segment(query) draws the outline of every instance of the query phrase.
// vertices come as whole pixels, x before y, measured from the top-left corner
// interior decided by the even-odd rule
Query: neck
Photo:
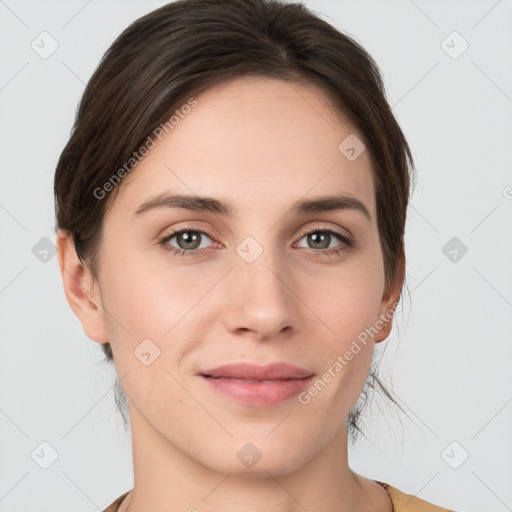
[[[156,510],[199,512],[211,510],[222,510],[226,512],[258,512],[265,509],[283,512],[312,512],[330,510],[345,512],[370,509],[377,512],[391,511],[391,503],[386,491],[377,484],[353,472],[348,465],[346,428],[340,429],[316,456],[291,472],[267,471],[263,464],[258,464],[259,471],[244,474],[233,471],[222,472],[201,463],[158,434],[130,404],[134,475],[134,487],[121,505],[119,512],[142,512],[149,509]]]

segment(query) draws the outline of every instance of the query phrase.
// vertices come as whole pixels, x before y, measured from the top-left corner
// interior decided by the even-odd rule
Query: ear
[[[105,343],[109,342],[104,320],[103,308],[100,294],[96,291],[95,283],[89,269],[79,261],[71,234],[60,228],[57,232],[56,246],[57,246],[58,261],[66,297],[72,309],[79,319],[85,333],[90,339],[99,343]]]
[[[401,244],[398,255],[397,268],[397,275],[395,281],[388,286],[384,292],[379,310],[379,319],[375,321],[378,327],[383,326],[375,336],[374,341],[378,343],[387,339],[392,329],[394,314],[396,307],[400,297],[400,292],[402,288],[405,275],[405,255],[403,241],[403,235],[401,239]]]

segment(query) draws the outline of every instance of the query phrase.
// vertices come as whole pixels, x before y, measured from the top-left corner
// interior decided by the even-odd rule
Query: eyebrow
[[[150,210],[157,208],[178,208],[196,211],[205,211],[230,217],[234,217],[237,211],[233,206],[223,201],[210,197],[194,195],[173,194],[163,193],[152,198],[141,204],[136,211],[134,215],[140,215]],[[295,202],[287,213],[290,214],[302,214],[316,212],[324,212],[340,210],[353,210],[361,212],[370,222],[372,219],[368,209],[360,200],[346,195],[329,195],[327,196],[320,196]]]

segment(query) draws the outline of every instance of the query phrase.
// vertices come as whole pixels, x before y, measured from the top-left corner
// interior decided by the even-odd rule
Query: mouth
[[[276,379],[266,380],[246,379],[242,378],[224,377],[216,377],[209,375],[201,375],[206,378],[218,379],[222,379],[242,382],[247,383],[276,383],[291,380],[303,380],[301,379]]]
[[[314,377],[313,373],[302,368],[284,363],[276,363],[265,366],[259,366],[248,363],[241,363],[233,365],[227,365],[199,373],[199,375],[215,392],[243,405],[255,407],[272,407],[283,403],[295,396],[308,386]]]
[[[269,381],[293,379],[302,379],[313,375],[313,372],[307,370],[301,367],[282,362],[268,364],[263,366],[247,362],[228,364],[202,371],[200,375],[217,378],[234,378],[246,380],[263,381],[267,380]]]

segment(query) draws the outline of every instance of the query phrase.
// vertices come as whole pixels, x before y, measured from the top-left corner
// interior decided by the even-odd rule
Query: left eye
[[[318,244],[321,246],[319,247],[307,247],[314,249],[320,249],[320,252],[324,251],[329,253],[328,249],[332,248],[330,242],[337,239],[342,242],[341,247],[344,245],[351,246],[352,244],[350,239],[340,233],[330,230],[315,229],[306,233],[302,236],[301,240],[305,238],[307,239],[307,243]],[[339,247],[341,244],[337,244],[333,247]]]

